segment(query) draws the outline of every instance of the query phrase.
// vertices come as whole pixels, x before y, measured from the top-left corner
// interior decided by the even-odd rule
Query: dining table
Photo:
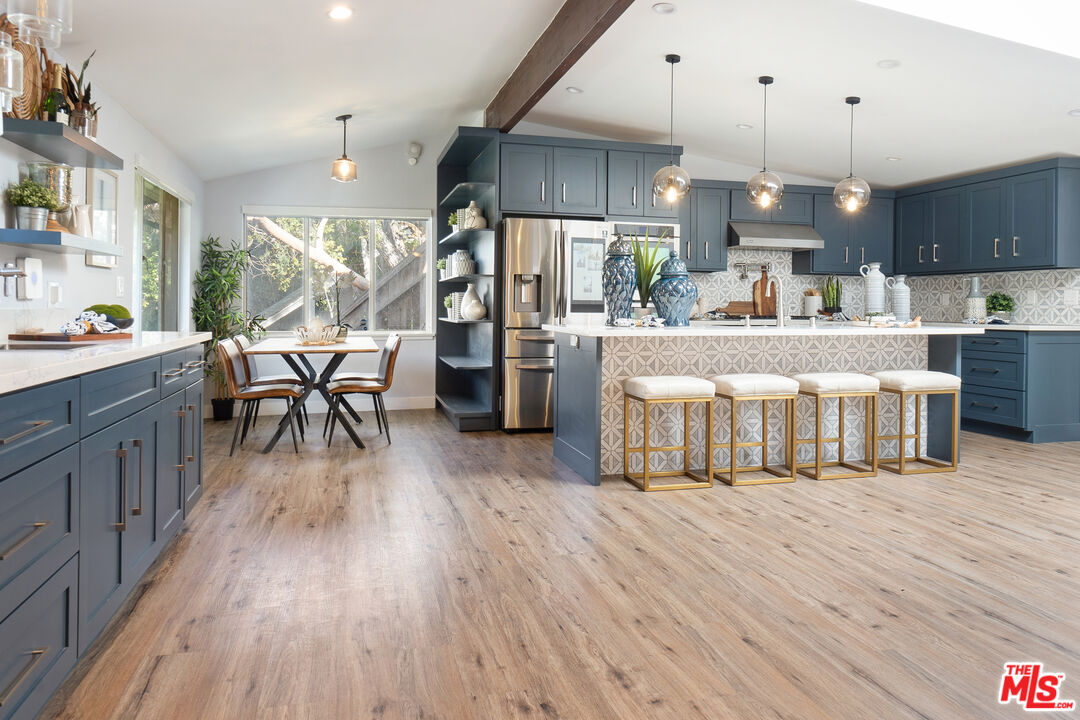
[[[334,374],[349,355],[363,353],[377,353],[379,348],[372,338],[365,336],[348,337],[342,342],[322,345],[301,343],[293,337],[270,337],[251,345],[243,353],[254,356],[276,355],[281,357],[303,383],[303,389],[300,396],[281,419],[274,434],[263,449],[263,453],[269,453],[291,425],[291,416],[302,423],[301,411],[305,402],[313,392],[318,391],[327,402],[328,412],[333,414],[357,447],[363,449],[365,445],[341,408],[334,404],[327,385],[333,381]],[[329,356],[321,372],[317,372],[311,361],[312,356]]]

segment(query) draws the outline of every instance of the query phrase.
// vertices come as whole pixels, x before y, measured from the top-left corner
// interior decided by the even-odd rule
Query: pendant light
[[[63,35],[72,32],[73,0],[8,0],[7,6],[8,18],[18,29],[18,39],[28,44],[50,49],[60,48]]]
[[[11,112],[13,98],[23,95],[23,79],[24,59],[22,54],[13,48],[10,36],[6,33],[0,31],[0,108],[5,112]],[[0,113],[0,135],[3,135],[3,115]]]
[[[764,209],[777,204],[781,201],[784,189],[783,183],[778,175],[767,170],[766,159],[767,119],[767,87],[774,82],[774,78],[770,76],[760,76],[757,81],[763,86],[763,170],[751,177],[746,186],[746,196],[750,202]]]
[[[672,204],[687,195],[690,189],[690,179],[688,173],[674,162],[673,126],[673,101],[674,67],[682,58],[676,54],[669,54],[664,58],[671,66],[671,72],[669,110],[670,155],[669,164],[659,169],[654,176],[652,184],[653,196],[662,197],[667,203]]]
[[[853,175],[853,126],[854,106],[860,103],[860,98],[855,96],[846,97],[845,102],[851,106],[851,117],[849,133],[849,176],[838,183],[835,188],[833,195],[835,207],[851,212],[855,212],[860,209],[867,206],[870,200],[871,191],[867,181]]]
[[[346,151],[347,133],[347,121],[352,118],[351,114],[336,116],[335,120],[343,123],[343,152],[342,156],[333,162],[330,178],[343,183],[350,182],[355,182],[357,179],[357,167],[355,162],[348,158]]]

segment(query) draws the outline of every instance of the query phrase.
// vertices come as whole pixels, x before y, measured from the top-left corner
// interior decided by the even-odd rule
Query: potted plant
[[[95,49],[83,63],[77,77],[66,64],[65,66],[66,84],[68,97],[72,110],[69,120],[69,126],[88,137],[96,137],[98,107],[91,101],[91,84],[87,81],[84,87],[85,72],[96,51]]]
[[[833,314],[842,312],[841,302],[842,294],[842,282],[836,275],[830,275],[825,281],[822,289],[823,303],[823,309],[826,313]]]
[[[1015,300],[1009,295],[1002,292],[992,292],[986,298],[986,309],[994,316],[1008,323],[1015,308]]]
[[[444,297],[443,302],[444,305],[447,310],[447,316],[449,319],[453,319],[452,312],[452,308],[453,300],[452,295],[448,295]]]
[[[204,349],[205,373],[213,381],[214,392],[212,402],[215,421],[232,419],[234,400],[228,396],[224,373],[215,363],[217,343],[240,333],[250,339],[263,334],[263,318],[245,313],[238,309],[244,275],[249,261],[249,253],[233,243],[230,247],[223,246],[218,237],[208,236],[201,244],[201,267],[194,277],[195,292],[192,307],[196,330],[212,333],[212,337]]]
[[[47,187],[27,178],[17,184],[8,186],[6,193],[7,201],[16,208],[16,224],[18,229],[44,231],[47,226],[49,212],[58,209],[58,198],[55,192]]]
[[[646,230],[644,242],[640,242],[636,235],[632,236],[632,244],[633,256],[636,272],[636,282],[639,295],[640,307],[643,309],[647,308],[651,295],[651,289],[663,260],[660,256],[660,242],[666,236],[666,232],[656,239],[655,245],[650,248],[648,230]]]
[[[446,271],[447,267],[447,262],[446,258],[438,258],[436,265],[439,272],[439,279],[444,279],[447,275]]]
[[[448,224],[451,228],[451,233],[456,233],[459,231],[458,220],[458,215],[456,211],[449,213]]]

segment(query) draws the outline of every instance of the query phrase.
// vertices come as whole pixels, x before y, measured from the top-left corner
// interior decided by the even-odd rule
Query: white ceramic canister
[[[822,306],[823,299],[821,295],[803,295],[803,314],[812,317],[817,315]]]
[[[885,276],[880,270],[881,262],[871,262],[860,267],[860,273],[865,279],[865,310],[866,314],[875,313],[884,314],[886,302],[885,295]]]
[[[892,312],[895,316],[897,322],[907,322],[911,319],[910,314],[910,287],[905,283],[906,276],[901,274],[887,279],[886,286],[890,289],[891,293]]]
[[[471,274],[472,270],[472,260],[467,250],[459,249],[451,256],[453,272],[453,276],[458,277]]]

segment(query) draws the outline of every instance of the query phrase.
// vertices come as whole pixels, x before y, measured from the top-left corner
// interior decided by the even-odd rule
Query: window
[[[174,331],[178,329],[179,312],[178,275],[179,269],[180,199],[145,178],[137,178],[141,185],[141,204],[142,266],[141,270],[142,286],[142,329],[149,331]]]
[[[246,245],[251,255],[245,294],[246,311],[263,316],[268,331],[289,331],[299,325],[310,324],[316,317],[326,324],[346,324],[356,330],[399,331],[428,331],[430,292],[428,281],[430,211],[410,211],[299,213],[265,208],[245,208]]]

